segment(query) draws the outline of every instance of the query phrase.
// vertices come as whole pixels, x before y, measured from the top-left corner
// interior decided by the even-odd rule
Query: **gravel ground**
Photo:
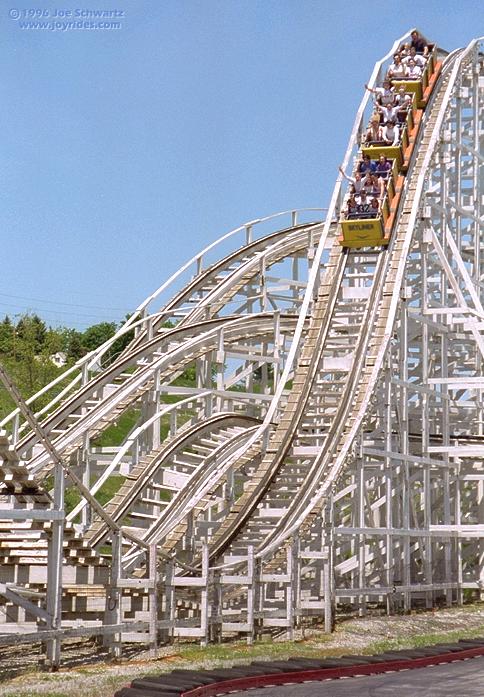
[[[39,650],[29,647],[3,649],[0,653],[0,695],[13,697],[112,697],[115,691],[135,678],[146,674],[172,670],[176,667],[209,668],[250,662],[256,658],[286,658],[292,655],[323,656],[351,653],[373,653],[393,647],[407,647],[472,636],[484,636],[484,604],[465,607],[403,616],[352,619],[340,622],[332,635],[328,636],[318,629],[298,633],[294,642],[276,641],[257,642],[252,648],[241,642],[209,646],[205,650],[192,644],[176,644],[160,648],[156,658],[151,658],[137,647],[127,649],[122,660],[117,663],[108,663],[106,655],[91,642],[72,641],[63,645],[63,669],[56,673],[40,672],[38,668]]]

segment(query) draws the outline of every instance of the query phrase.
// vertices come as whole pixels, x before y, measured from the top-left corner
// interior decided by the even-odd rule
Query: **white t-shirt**
[[[375,90],[375,96],[376,98],[380,97],[380,99],[382,106],[385,106],[393,103],[395,95],[391,89],[387,89],[382,87],[376,87]]]
[[[423,55],[419,54],[415,54],[414,56],[407,56],[401,60],[406,65],[407,65],[410,58],[413,58],[415,65],[419,66],[422,70],[425,67],[426,63],[426,59]]]
[[[404,79],[406,75],[407,71],[406,66],[401,61],[399,64],[393,63],[390,66],[388,72],[392,79]]]
[[[383,115],[383,122],[390,121],[394,121],[396,122],[399,109],[398,107],[386,106],[382,106],[379,110]]]
[[[397,145],[399,138],[399,130],[397,126],[384,126],[382,132],[383,138],[385,141],[389,141],[392,145]]]
[[[407,69],[407,78],[410,79],[420,79],[422,76],[422,70],[418,65],[414,65],[413,67],[408,66]]]

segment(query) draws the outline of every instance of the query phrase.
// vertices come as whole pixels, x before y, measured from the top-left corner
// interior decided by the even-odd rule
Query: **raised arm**
[[[345,179],[351,183],[354,183],[354,179],[353,178],[348,176],[344,171],[340,165],[338,168],[340,172]]]

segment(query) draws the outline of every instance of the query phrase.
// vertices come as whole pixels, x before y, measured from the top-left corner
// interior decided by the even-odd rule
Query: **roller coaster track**
[[[396,234],[390,248],[370,253],[353,252],[347,254],[335,239],[317,302],[313,309],[310,325],[294,378],[294,386],[280,421],[269,443],[264,459],[210,543],[210,556],[217,557],[232,540],[232,554],[246,553],[247,544],[256,547],[264,557],[268,549],[277,548],[288,536],[287,530],[296,518],[299,527],[306,517],[301,515],[323,482],[330,487],[335,479],[328,477],[334,457],[343,447],[348,448],[348,435],[362,402],[368,395],[360,388],[368,386],[375,368],[376,352],[380,347],[388,315],[389,303],[395,291],[395,270],[399,263],[414,199],[415,184],[421,172],[437,115],[441,106],[452,63],[448,63],[445,77],[441,79],[418,145],[418,157],[409,176],[404,206],[400,209]],[[307,451],[318,451],[318,456],[301,464],[291,459],[291,450],[298,452],[304,449],[310,425],[304,422],[304,415],[312,415],[318,404],[328,419],[328,405],[330,414],[329,423],[311,424],[313,440]],[[348,255],[364,268],[360,282],[365,289],[366,303],[350,297],[350,310],[345,306],[341,296],[344,287],[349,285],[345,272],[354,280],[358,273],[348,261]],[[324,369],[324,362],[337,354],[352,358],[352,365],[344,369],[348,377],[343,380],[341,372],[336,375],[339,379],[331,381],[335,368]],[[344,319],[350,315],[357,333],[350,333]],[[374,258],[378,256],[373,273],[367,271]],[[264,518],[264,509],[268,509],[268,517]],[[276,516],[272,509],[277,508]]]
[[[249,336],[270,336],[274,326],[273,313],[259,313],[248,317],[225,318],[203,322],[185,329],[175,329],[153,339],[139,348],[124,361],[119,361],[92,380],[80,391],[64,403],[60,409],[46,419],[43,425],[47,433],[55,435],[54,442],[61,453],[69,446],[78,445],[84,433],[89,431],[93,437],[113,421],[124,410],[152,386],[151,380],[154,372],[159,371],[161,379],[169,379],[183,370],[184,366],[194,361],[197,357],[217,348],[220,330],[223,330],[225,339],[230,345]],[[122,385],[106,397],[96,400],[95,393],[105,386],[110,384],[119,376],[123,377]],[[30,461],[31,470],[35,473],[49,460],[48,453],[42,452]],[[146,359],[151,358],[151,363],[142,366],[131,375],[124,377],[123,372],[133,361]],[[17,444],[17,452],[22,453],[35,445],[35,437],[32,433]],[[295,324],[295,317],[282,317],[283,327],[288,330]],[[74,426],[63,427],[68,416],[75,419]],[[162,350],[165,345],[171,346],[168,350]]]
[[[370,278],[371,286],[365,285],[366,304],[351,298],[349,311],[341,297],[344,286],[349,285],[344,271],[355,278],[355,269],[348,261],[348,255],[359,261],[366,256],[360,252],[345,253],[340,245],[335,241],[317,302],[294,379],[294,386],[279,425],[272,437],[265,457],[253,480],[238,500],[210,545],[211,556],[217,557],[232,540],[232,554],[242,554],[250,544],[256,547],[262,556],[281,545],[292,531],[304,523],[308,513],[304,513],[322,483],[331,488],[337,477],[328,475],[336,455],[352,444],[349,435],[363,401],[369,397],[365,390],[375,369],[376,354],[384,338],[383,333],[388,316],[389,304],[395,289],[395,273],[401,254],[414,199],[415,183],[421,171],[437,114],[442,102],[450,66],[442,80],[418,148],[419,154],[409,178],[405,204],[400,210],[397,232],[390,248],[368,254],[367,265],[377,256],[374,273],[366,270],[361,276]],[[307,455],[304,465],[295,463],[290,451],[301,452],[307,439],[308,424],[304,422],[304,415],[313,414],[319,403],[327,419],[330,406],[330,422],[313,425],[313,435],[318,444],[318,456],[311,461]],[[336,386],[331,380],[335,368],[324,370],[324,352],[334,355],[352,356],[352,366],[346,369],[347,378],[343,380],[339,372]],[[345,313],[351,316],[356,333],[351,334],[344,322]],[[277,524],[273,523],[275,506],[277,509]],[[264,519],[264,509],[269,509],[269,517]],[[321,385],[326,386],[327,392],[321,395]],[[324,403],[325,396],[331,400],[329,405]],[[317,450],[309,445],[306,450]],[[290,530],[294,520],[298,523]]]
[[[261,268],[266,269],[285,258],[317,243],[322,225],[316,222],[312,225],[301,225],[281,230],[266,236],[260,240],[253,241],[208,268],[197,276],[160,311],[156,315],[151,329],[155,329],[171,319],[180,317],[178,326],[189,324],[214,316],[234,298],[243,286],[260,276]],[[130,347],[130,351],[142,338],[141,334]]]
[[[146,313],[148,302],[157,297],[161,289],[165,290],[170,285],[169,281],[141,306],[114,337],[66,372],[65,377],[79,370],[88,374],[94,365],[98,374],[102,359],[117,339],[133,329],[139,334],[130,346],[130,351],[120,358],[124,365],[129,362],[135,349],[165,322],[175,319],[178,328],[212,317],[232,300],[246,283],[259,278],[261,269],[268,270],[273,265],[293,255],[297,255],[312,249],[319,239],[321,225],[317,223],[295,225],[270,234],[261,240],[253,240],[205,269],[199,268],[205,250],[197,254],[197,272],[192,280],[159,311],[152,315],[146,315],[141,323],[136,321],[140,314]],[[63,387],[58,395],[37,413],[38,417],[51,410],[80,380],[79,373],[67,387]],[[255,225],[284,214],[278,214],[266,219],[254,221],[222,237],[220,241],[243,229],[247,237]],[[290,305],[298,302],[298,290],[305,285],[294,278],[292,295],[284,300]],[[28,400],[28,404],[34,404],[36,399],[55,388],[61,380],[57,379]],[[8,426],[18,414],[17,409],[0,423],[0,427]],[[249,302],[252,307],[258,300],[262,305],[262,297],[255,288]],[[297,218],[298,211],[291,211],[293,221]],[[176,279],[177,273],[171,278]]]
[[[19,607],[38,615],[52,631],[49,659],[58,663],[61,634],[56,634],[53,606],[59,623],[61,598],[51,581],[62,564],[59,554],[63,542],[72,569],[96,567],[97,587],[107,585],[104,621],[113,652],[119,652],[123,636],[156,644],[160,636],[210,639],[244,634],[250,641],[262,631],[289,631],[306,617],[322,617],[329,630],[337,601],[364,612],[368,598],[393,610],[399,593],[406,610],[420,601],[430,607],[439,593],[450,603],[461,600],[464,587],[479,590],[484,579],[482,500],[482,367],[484,356],[482,285],[482,132],[484,73],[479,39],[464,49],[438,55],[443,65],[424,110],[401,191],[388,246],[354,249],[341,246],[336,223],[342,205],[341,180],[337,181],[325,222],[298,223],[293,213],[290,226],[253,240],[254,220],[220,239],[225,256],[203,268],[209,245],[140,306],[116,336],[29,402],[60,457],[76,469],[90,491],[63,520],[58,469],[38,435],[20,420],[18,410],[2,421],[0,439],[2,493],[15,498],[27,521],[0,537],[0,553],[33,564],[36,548],[47,573],[35,583],[47,601],[22,601],[27,589],[16,586]],[[124,442],[107,453],[94,450],[91,442],[130,408],[140,415]],[[370,106],[367,93],[358,111],[343,166],[358,158],[360,138]],[[122,482],[99,516],[91,502],[115,474]],[[135,336],[119,356],[106,360],[114,341],[133,330]],[[368,85],[375,86],[403,36],[375,67]],[[188,386],[176,380],[195,365],[197,379]],[[223,245],[240,233],[243,245],[228,252]],[[196,274],[175,291],[173,285],[193,266]],[[150,309],[168,289],[172,296],[154,313]],[[97,623],[102,612],[98,605],[83,621]],[[125,610],[145,627],[128,629]],[[57,484],[49,495],[45,483],[54,471]],[[35,407],[50,389],[48,405]],[[163,596],[161,606],[156,606],[155,589]]]
[[[160,449],[142,458],[136,467],[132,468],[121,488],[107,506],[106,510],[113,519],[117,521],[129,514],[132,519],[135,514],[132,508],[138,503],[149,503],[158,508],[169,505],[169,498],[153,500],[143,498],[143,489],[155,487],[172,495],[184,487],[177,482],[180,478],[183,482],[194,476],[203,463],[204,472],[202,476],[206,476],[212,460],[223,457],[226,450],[236,447],[250,435],[250,427],[257,423],[257,419],[232,413],[234,414],[218,414],[193,426],[185,431],[181,430]],[[110,531],[108,526],[102,521],[97,521],[85,532],[85,536],[92,546],[99,544]],[[146,520],[152,519],[159,523],[160,513],[156,514],[137,513]],[[157,485],[153,482],[157,473],[161,474],[161,482]]]
[[[433,99],[429,105],[416,151],[416,156],[407,179],[407,186],[403,203],[399,211],[395,232],[389,250],[381,252],[382,262],[376,272],[364,322],[355,352],[355,359],[327,439],[325,448],[321,450],[298,495],[292,500],[290,509],[278,526],[264,542],[264,553],[275,548],[297,529],[310,526],[313,518],[320,513],[323,499],[337,483],[346,456],[368,412],[368,406],[382,367],[382,363],[395,321],[395,315],[400,293],[405,261],[409,250],[425,174],[438,140],[436,136],[439,132],[442,120],[442,106],[449,99],[450,89],[455,78],[463,52],[457,52],[448,58],[442,77],[434,90]]]

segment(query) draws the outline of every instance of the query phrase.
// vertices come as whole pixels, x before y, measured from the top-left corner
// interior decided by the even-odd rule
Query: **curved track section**
[[[140,344],[151,338],[156,330],[163,331],[163,324],[189,324],[214,316],[235,298],[239,299],[238,314],[245,314],[262,309],[297,309],[305,286],[305,271],[302,267],[309,264],[320,236],[321,223],[296,224],[297,218],[307,211],[290,211],[293,224],[291,228],[285,228],[260,239],[253,240],[253,231],[260,225],[277,220],[286,214],[279,214],[249,223],[223,236],[215,243],[203,250],[176,273],[141,305],[115,336],[95,351],[89,354],[26,402],[35,410],[36,400],[46,394],[53,395],[48,404],[37,412],[38,418],[50,412],[82,383],[83,387],[91,377],[97,377],[105,364],[109,366],[112,361],[110,350],[117,339],[134,332],[135,337],[121,359],[131,356]],[[223,246],[228,237],[237,239],[242,230],[247,242],[204,270],[203,263],[208,253],[214,247]],[[152,314],[147,313],[151,304],[195,265],[195,274],[182,289],[159,310]],[[27,424],[21,424],[19,410],[17,409],[0,423],[0,427],[12,427],[14,443]],[[291,265],[287,278],[267,277],[266,272],[274,265],[289,261]],[[233,312],[234,308],[228,307],[229,312]]]
[[[187,480],[205,478],[216,461],[224,458],[227,452],[239,447],[247,439],[258,420],[235,413],[229,414],[221,413],[196,423],[189,428],[179,430],[175,437],[167,439],[160,448],[145,455],[130,471],[122,485],[106,509],[112,519],[118,521],[128,516],[130,520],[126,524],[133,526],[136,520],[146,523],[131,531],[145,538],[145,532],[152,535],[152,527],[162,525],[176,502],[177,497],[184,488]],[[104,521],[97,521],[84,534],[92,546],[99,544],[111,531]],[[74,519],[77,511],[73,511],[71,515]],[[197,473],[202,467],[203,473]],[[151,524],[146,531],[147,523]]]

